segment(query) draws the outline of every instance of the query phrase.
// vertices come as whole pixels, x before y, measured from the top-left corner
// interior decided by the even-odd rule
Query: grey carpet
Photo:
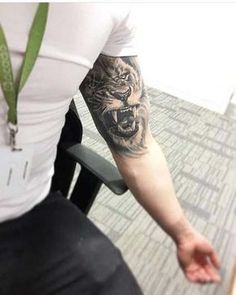
[[[236,255],[236,226],[235,222],[236,212],[236,121],[171,96],[152,88],[148,88],[151,105],[151,119],[150,123],[153,134],[165,153],[174,182],[178,198],[188,218],[197,229],[211,240],[218,252],[222,261],[222,274],[223,280],[221,285],[211,285],[199,286],[188,283],[184,278],[177,264],[175,253],[175,247],[172,241],[144,211],[129,192],[122,196],[115,196],[103,186],[89,216],[97,225],[121,250],[127,262],[137,278],[143,290],[145,295],[170,295],[174,294],[189,295],[227,295],[228,282]],[[80,116],[84,126],[84,143],[108,159],[113,161],[104,141],[96,131],[84,101],[80,98],[77,102]]]

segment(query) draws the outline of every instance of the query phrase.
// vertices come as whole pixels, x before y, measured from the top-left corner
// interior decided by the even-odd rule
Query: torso
[[[49,10],[48,23],[39,56],[32,72],[18,99],[18,116],[19,132],[17,136],[18,145],[34,143],[35,149],[32,168],[28,187],[24,195],[4,195],[0,193],[0,221],[13,218],[23,214],[45,198],[49,191],[53,172],[54,161],[56,156],[56,148],[64,122],[64,116],[67,111],[72,97],[76,92],[80,84],[104,47],[114,26],[115,16],[111,14],[109,5],[101,4],[73,3],[68,4],[58,3],[51,3]],[[0,20],[6,36],[10,52],[13,67],[14,75],[18,72],[22,62],[32,21],[37,7],[37,3],[15,4],[6,4],[0,3]],[[6,124],[7,118],[7,105],[0,89],[0,146],[7,145],[8,137]]]

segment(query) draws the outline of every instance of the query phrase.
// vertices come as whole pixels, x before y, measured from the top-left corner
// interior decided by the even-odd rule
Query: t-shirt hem
[[[115,57],[119,57],[126,56],[124,57],[133,56],[138,56],[138,55],[137,51],[136,51],[132,49],[127,49],[129,50],[125,49],[126,50],[122,49],[111,49],[107,50],[104,50],[100,53],[107,56]]]

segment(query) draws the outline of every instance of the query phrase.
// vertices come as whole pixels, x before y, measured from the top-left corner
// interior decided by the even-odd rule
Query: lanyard
[[[10,132],[10,143],[13,149],[15,149],[15,137],[18,130],[17,125],[17,100],[19,93],[24,86],[33,68],[37,58],[42,42],[46,26],[48,11],[49,3],[39,3],[31,28],[24,58],[20,72],[16,79],[14,83],[12,66],[9,51],[3,29],[0,23],[0,82],[3,94],[5,98],[9,108],[8,113],[8,124]]]

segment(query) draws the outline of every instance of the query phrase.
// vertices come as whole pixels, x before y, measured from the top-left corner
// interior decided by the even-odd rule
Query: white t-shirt
[[[31,171],[26,192],[22,195],[17,194],[5,195],[0,191],[0,222],[20,216],[31,209],[45,198],[49,191],[54,170],[54,165],[57,145],[72,96],[76,93],[80,84],[95,61],[100,53],[112,56],[129,56],[137,54],[134,44],[134,28],[129,7],[122,4],[96,3],[50,3],[48,21],[41,49],[33,70],[25,86],[19,96],[17,109],[19,130],[17,137],[18,145],[34,143],[35,147]],[[23,59],[30,29],[37,7],[37,3],[0,3],[0,21],[5,33],[9,48],[13,67],[14,77],[18,73]],[[0,146],[6,146],[9,139],[7,127],[7,112],[8,108],[0,87]]]

